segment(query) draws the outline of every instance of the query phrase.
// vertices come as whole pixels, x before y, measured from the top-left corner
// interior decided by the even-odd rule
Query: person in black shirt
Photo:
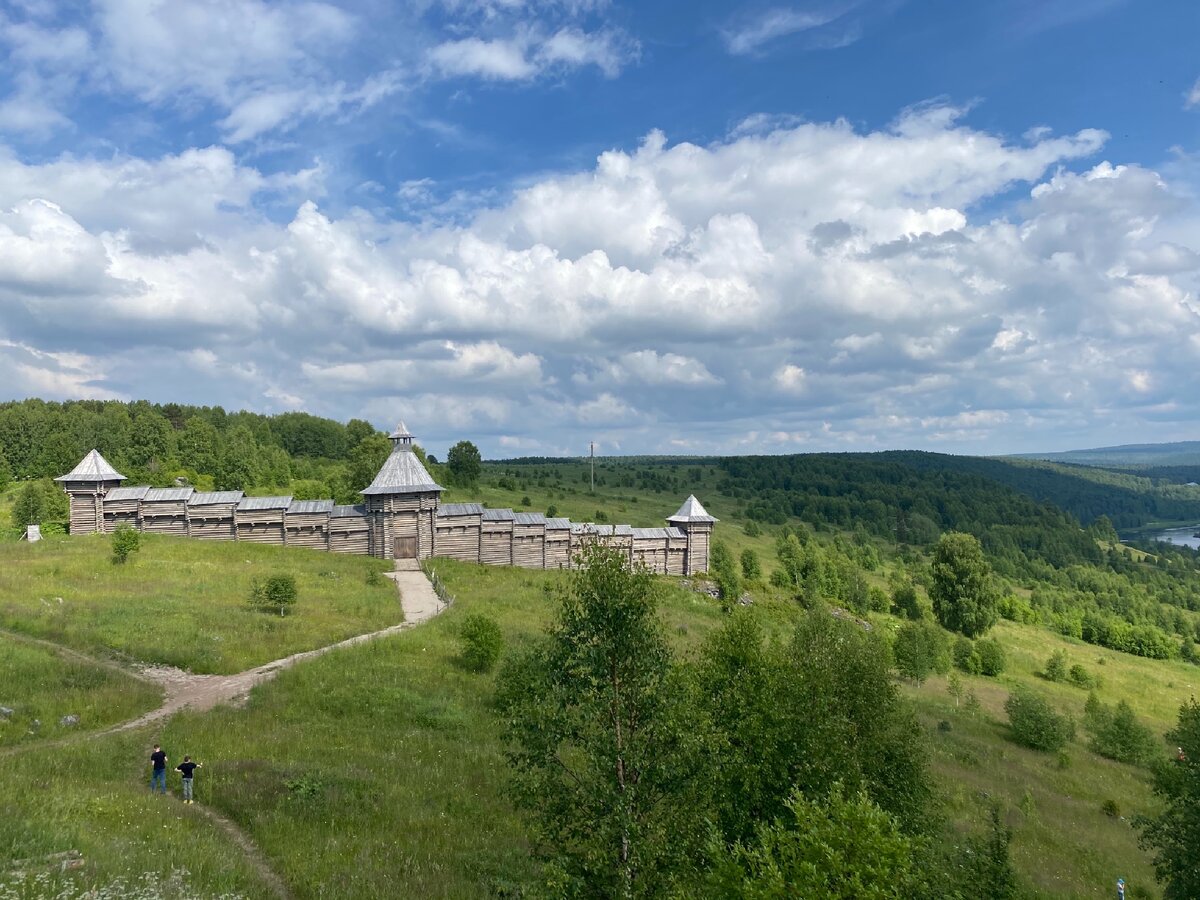
[[[190,756],[185,755],[184,761],[175,768],[182,773],[182,778],[184,804],[193,804],[193,777],[195,768],[203,767],[198,763],[192,762]]]
[[[153,792],[157,786],[162,794],[166,794],[166,767],[167,755],[161,750],[160,746],[156,744],[153,748],[150,758],[152,765],[152,776],[150,784],[151,791]]]

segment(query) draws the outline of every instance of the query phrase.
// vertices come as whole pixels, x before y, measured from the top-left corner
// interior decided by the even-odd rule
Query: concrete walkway
[[[384,574],[395,582],[399,591],[407,625],[416,625],[428,620],[439,613],[444,609],[444,605],[435,592],[428,578],[421,569],[417,559],[396,560],[394,572]]]

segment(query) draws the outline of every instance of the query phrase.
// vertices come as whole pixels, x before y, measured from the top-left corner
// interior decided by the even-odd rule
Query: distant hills
[[[1200,466],[1200,441],[1151,444],[1133,444],[1058,452],[1014,454],[1016,458],[1035,459],[1074,464],[1115,468],[1175,467]]]

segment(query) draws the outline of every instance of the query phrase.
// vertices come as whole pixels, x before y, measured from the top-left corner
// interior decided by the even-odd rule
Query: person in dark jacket
[[[185,804],[193,804],[193,782],[194,770],[201,767],[201,764],[191,761],[190,756],[185,755],[183,762],[175,768],[182,773],[183,796]]]
[[[152,777],[150,783],[152,793],[157,787],[162,794],[166,795],[166,768],[167,756],[158,744],[155,744],[152,752],[150,756],[150,760],[152,764]]]

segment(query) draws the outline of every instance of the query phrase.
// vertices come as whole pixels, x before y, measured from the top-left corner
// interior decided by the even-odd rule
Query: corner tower
[[[93,448],[70,473],[53,479],[62,485],[70,500],[70,523],[69,530],[71,534],[83,534],[98,533],[104,531],[103,500],[108,491],[119,486],[126,478],[117,472],[97,450]]]
[[[684,562],[684,575],[690,575],[708,572],[710,538],[714,525],[718,520],[707,513],[703,506],[694,495],[690,495],[677,512],[667,519],[668,524],[683,531],[687,539],[687,550]]]
[[[361,492],[364,496],[369,530],[369,554],[379,558],[428,558],[434,554],[435,523],[442,487],[434,482],[414,450],[412,433],[400,422],[389,438],[394,448],[370,486]]]

